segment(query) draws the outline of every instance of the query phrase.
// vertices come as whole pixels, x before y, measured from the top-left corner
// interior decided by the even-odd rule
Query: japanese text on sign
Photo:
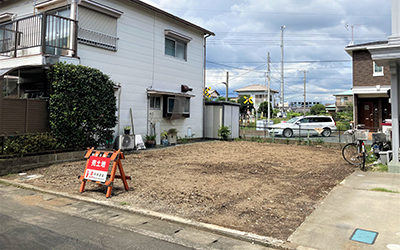
[[[107,177],[108,170],[110,162],[110,159],[108,158],[93,156],[92,155],[89,159],[89,163],[86,170],[85,175],[85,179],[96,181],[105,182]]]

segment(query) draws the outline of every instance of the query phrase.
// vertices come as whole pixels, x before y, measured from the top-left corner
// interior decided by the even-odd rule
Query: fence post
[[[341,135],[340,131],[341,133],[340,125],[338,130],[339,132],[339,140],[338,138],[340,144],[341,142]]]
[[[307,133],[308,131],[307,136],[307,145],[310,146],[309,132],[309,129],[307,129]]]
[[[47,25],[47,14],[44,12],[42,15],[42,26],[41,43],[41,53],[43,53],[43,55],[46,51],[46,41]]]
[[[273,128],[272,135],[272,142],[275,143],[275,128]]]
[[[14,44],[14,57],[17,57],[18,40],[18,33],[19,25],[19,21],[16,22],[15,32],[14,39],[15,39]]]
[[[24,133],[28,133],[28,127],[29,123],[28,125],[29,117],[29,99],[25,99],[26,106],[25,117],[25,129]]]

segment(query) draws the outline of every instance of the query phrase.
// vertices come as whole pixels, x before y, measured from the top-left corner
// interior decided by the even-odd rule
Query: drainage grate
[[[360,229],[356,229],[350,238],[350,240],[373,245],[378,235],[378,232],[376,232]]]

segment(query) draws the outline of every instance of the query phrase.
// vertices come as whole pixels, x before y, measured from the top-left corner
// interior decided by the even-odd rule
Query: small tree
[[[222,140],[228,140],[229,135],[231,135],[231,132],[228,126],[226,126],[222,125],[218,131],[218,136],[220,136]]]
[[[325,106],[322,104],[317,104],[313,106],[312,106],[310,110],[310,112],[312,115],[325,114],[326,112]]]
[[[267,116],[268,114],[268,101],[265,101],[261,103],[258,110],[259,113],[263,113],[264,116]],[[271,103],[270,108],[270,114],[272,118],[273,112],[273,108]]]
[[[78,65],[62,63],[57,63],[49,69],[48,75],[49,81],[52,85],[53,89],[53,93],[50,98],[49,108],[50,112],[49,119],[52,133],[53,133],[62,147],[81,147],[96,146],[109,140],[113,133],[112,129],[116,124],[116,98],[114,94],[113,84],[107,75],[103,74],[100,70]]]

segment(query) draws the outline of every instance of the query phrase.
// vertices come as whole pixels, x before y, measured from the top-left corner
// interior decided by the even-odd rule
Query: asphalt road
[[[24,178],[20,178],[20,182],[8,186],[0,180],[0,249],[69,249],[115,249],[178,250],[189,249],[210,250],[214,249],[225,250],[270,250],[271,248],[238,239],[234,237],[228,237],[185,224],[132,212],[112,206],[106,205],[102,202],[88,202],[57,194],[37,191],[14,186],[19,185],[24,186]]]
[[[136,249],[157,250],[161,249],[170,250],[180,250],[193,249],[129,231],[90,220],[73,216],[63,213],[44,208],[35,204],[37,197],[34,191],[5,186],[0,184],[0,249],[4,250],[19,249],[110,249]]]

